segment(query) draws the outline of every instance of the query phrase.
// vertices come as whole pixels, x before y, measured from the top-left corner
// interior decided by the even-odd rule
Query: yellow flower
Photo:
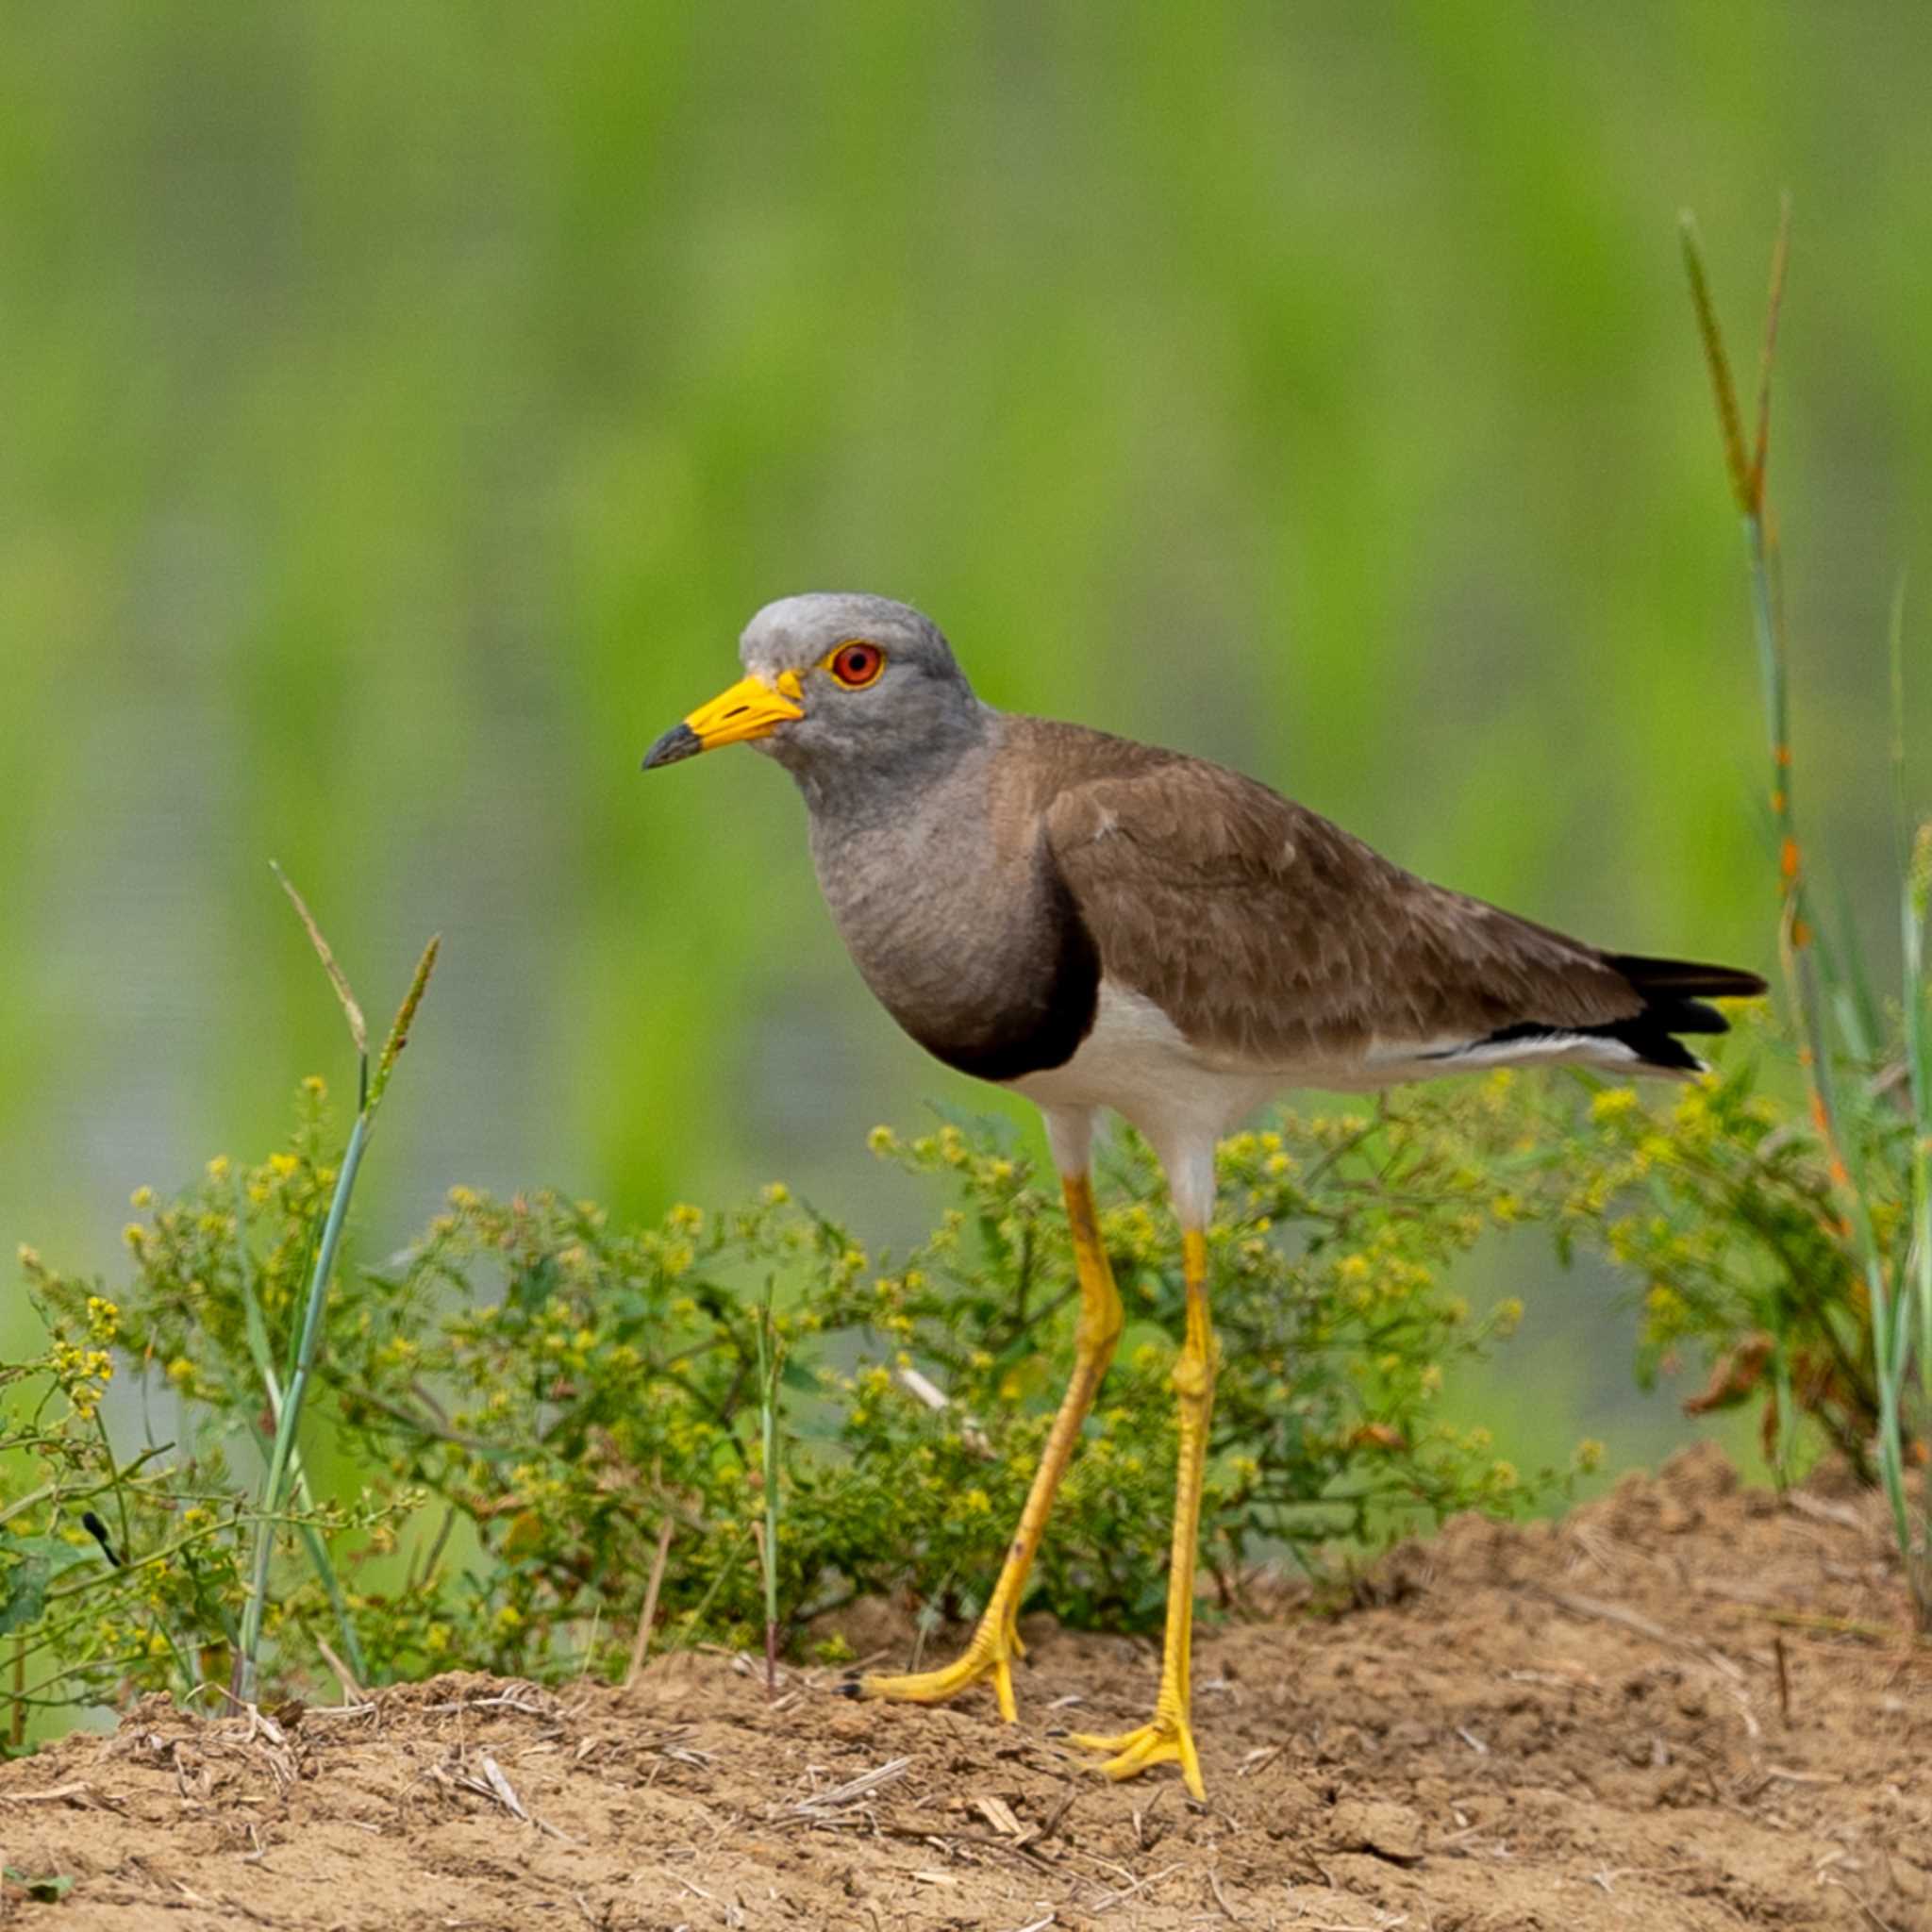
[[[276,1178],[286,1180],[294,1176],[299,1169],[299,1162],[295,1156],[287,1152],[277,1152],[270,1156],[268,1166]]]
[[[311,1074],[305,1077],[301,1083],[302,1090],[314,1100],[325,1099],[328,1091],[326,1082],[321,1075]]]
[[[130,1196],[130,1207],[137,1211],[145,1211],[153,1207],[156,1198],[153,1189],[145,1184],[135,1189]]]
[[[147,1239],[147,1231],[139,1224],[130,1223],[123,1229],[123,1239],[131,1251],[137,1255],[141,1254]]]
[[[114,1303],[100,1296],[90,1295],[86,1305],[89,1332],[92,1340],[104,1344],[112,1342],[118,1331],[120,1310]]]
[[[207,1176],[210,1181],[219,1183],[227,1180],[231,1170],[231,1164],[228,1157],[225,1155],[218,1155],[208,1161],[206,1169]]]
[[[785,1183],[774,1180],[764,1188],[762,1197],[766,1205],[774,1207],[786,1205],[791,1199],[791,1191]]]
[[[875,1125],[868,1134],[868,1146],[877,1156],[884,1157],[896,1152],[899,1145],[898,1137],[891,1127],[884,1125]]]

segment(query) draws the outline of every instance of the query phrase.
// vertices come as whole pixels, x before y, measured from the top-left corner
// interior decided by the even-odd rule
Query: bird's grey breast
[[[935,783],[882,800],[815,805],[811,824],[812,856],[822,890],[845,944],[872,991],[905,1030],[941,1060],[976,1076],[1002,1082],[1064,1064],[1091,1026],[1101,977],[1097,949],[1052,860],[1037,813],[1001,791],[994,751],[964,758]]]

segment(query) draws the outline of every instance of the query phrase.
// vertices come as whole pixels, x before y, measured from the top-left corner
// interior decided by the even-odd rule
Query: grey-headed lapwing
[[[1010,1722],[1017,1616],[1056,1490],[1122,1331],[1123,1310],[1099,1238],[1089,1170],[1096,1111],[1110,1107],[1142,1132],[1165,1167],[1183,1238],[1187,1330],[1175,1370],[1181,1451],[1162,1675],[1150,1722],[1120,1737],[1081,1737],[1117,1778],[1177,1758],[1191,1792],[1204,1794],[1189,1713],[1194,1559],[1216,1353],[1206,1295],[1216,1141],[1258,1104],[1287,1088],[1368,1089],[1473,1069],[1574,1062],[1624,1074],[1694,1074],[1703,1065],[1677,1036],[1726,1030],[1709,998],[1760,995],[1765,983],[1748,971],[1605,951],[1408,874],[1321,816],[1225,768],[1081,727],[998,711],[977,699],[938,627],[910,607],[867,594],[807,594],[767,605],[741,634],[743,679],[664,735],[643,761],[654,768],[720,746],[751,741],[789,770],[806,798],[816,874],[840,932],[868,986],[900,1025],[941,1061],[1036,1100],[1064,1187],[1081,1293],[1074,1370],[992,1594],[966,1652],[946,1669],[863,1680],[867,1694],[936,1703],[988,1676]]]

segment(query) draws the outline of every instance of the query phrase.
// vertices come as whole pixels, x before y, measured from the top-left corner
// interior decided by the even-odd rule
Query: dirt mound
[[[1123,1728],[1146,1714],[1158,1661],[1144,1643],[1032,1628],[1020,1726],[1001,1727],[987,1697],[937,1712],[849,1702],[834,1672],[791,1673],[773,1706],[749,1662],[708,1654],[665,1657],[628,1693],[586,1685],[558,1693],[467,1674],[387,1691],[370,1706],[199,1722],[149,1699],[110,1738],[78,1737],[0,1771],[0,1857],[14,1874],[73,1881],[54,1905],[7,1885],[0,1923],[66,1928],[612,1927],[1173,1928],[1219,1924],[1338,1932],[1595,1932],[1595,1928],[1932,1928],[1932,1647],[1910,1641],[1899,1581],[1870,1499],[1822,1484],[1781,1506],[1700,1450],[1557,1524],[1503,1528],[1471,1519],[1391,1556],[1348,1614],[1200,1631],[1195,1710],[1210,1802],[1190,1805],[1170,1770],[1109,1787],[1058,1740],[1064,1727]]]

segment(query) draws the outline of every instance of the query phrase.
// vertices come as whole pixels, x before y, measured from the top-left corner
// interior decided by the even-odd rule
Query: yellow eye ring
[[[822,667],[846,690],[861,690],[874,683],[882,674],[886,663],[885,654],[879,646],[860,638],[841,641],[822,662]]]

